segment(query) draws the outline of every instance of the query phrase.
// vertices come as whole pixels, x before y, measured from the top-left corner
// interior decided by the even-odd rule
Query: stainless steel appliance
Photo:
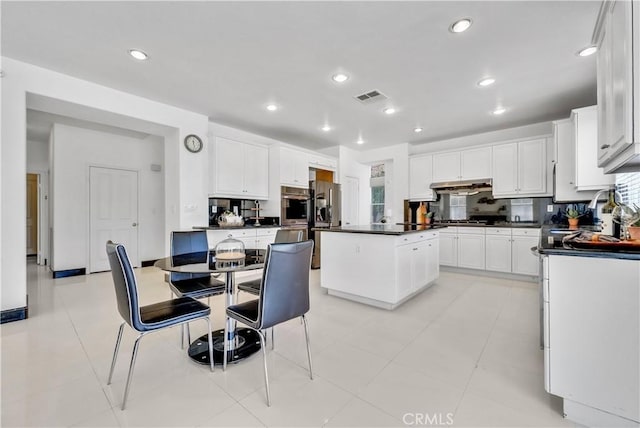
[[[310,181],[310,206],[308,223],[309,227],[309,236],[315,243],[311,266],[315,269],[320,268],[321,233],[312,231],[311,228],[327,228],[341,226],[341,193],[340,185],[326,181]]]
[[[304,231],[304,240],[308,239],[308,222],[310,206],[310,194],[309,189],[283,186],[281,188],[281,225],[283,229],[299,229]]]

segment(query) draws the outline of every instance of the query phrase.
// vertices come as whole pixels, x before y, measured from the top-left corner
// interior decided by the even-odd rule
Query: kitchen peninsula
[[[409,225],[362,225],[325,229],[318,229],[322,234],[321,258],[323,262],[321,272],[321,286],[328,290],[328,294],[386,309],[393,309],[433,284],[439,276],[439,226]]]

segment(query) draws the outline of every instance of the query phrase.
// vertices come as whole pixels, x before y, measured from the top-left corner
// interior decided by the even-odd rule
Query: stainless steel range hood
[[[492,179],[486,178],[488,179],[469,180],[445,182],[432,183],[430,187],[439,194],[448,194],[464,196],[477,194],[482,191],[492,191]]]

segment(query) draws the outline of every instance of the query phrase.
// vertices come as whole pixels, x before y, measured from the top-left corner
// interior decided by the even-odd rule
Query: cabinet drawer
[[[469,234],[484,235],[485,233],[485,228],[483,227],[457,227],[458,234]]]
[[[485,233],[488,235],[496,235],[509,236],[513,233],[511,228],[500,228],[488,227],[486,228],[485,229]]]
[[[257,236],[275,236],[280,228],[266,228],[262,229],[258,227],[255,231],[256,231]]]
[[[225,231],[227,236],[231,235],[234,238],[255,238],[256,234],[256,231],[252,229],[229,229]]]
[[[515,236],[525,236],[536,237],[540,237],[540,229],[520,228],[513,228],[512,231],[512,235]]]
[[[439,230],[439,233],[444,234],[452,235],[456,235],[458,232],[458,227],[456,226],[446,226],[448,227]]]

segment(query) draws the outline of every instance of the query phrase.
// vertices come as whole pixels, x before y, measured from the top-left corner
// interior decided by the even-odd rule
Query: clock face
[[[186,148],[191,152],[196,153],[202,150],[203,146],[202,140],[197,136],[192,134],[187,136],[186,135],[184,142]]]

